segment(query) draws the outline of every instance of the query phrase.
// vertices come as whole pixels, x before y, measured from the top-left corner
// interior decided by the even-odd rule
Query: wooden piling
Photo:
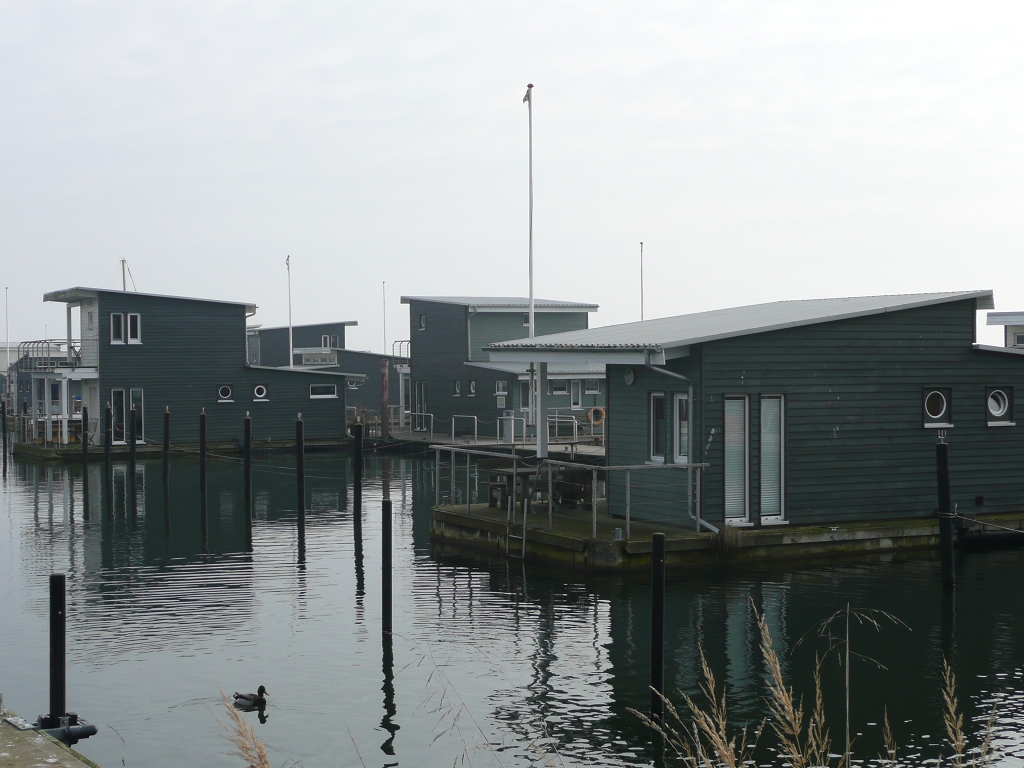
[[[111,404],[108,402],[105,407],[104,420],[104,468],[105,476],[109,482],[112,470],[111,452],[112,448],[112,411]]]
[[[0,423],[2,423],[2,436],[3,466],[2,468],[3,476],[6,477],[7,471],[8,440],[6,402],[0,399]]]
[[[356,422],[352,427],[352,433],[354,444],[354,472],[356,481],[361,488],[363,473],[363,424]]]
[[[651,693],[651,717],[656,721],[660,721],[664,710],[663,696],[664,692],[664,606],[665,584],[665,533],[660,533],[652,533],[651,584],[652,612],[651,617],[651,651],[650,655],[651,671],[650,681]]]
[[[88,460],[89,432],[89,415],[87,406],[83,404],[82,411],[82,418],[81,422],[82,426],[81,436],[82,448],[82,487],[83,509],[83,519],[88,519],[89,513]]]
[[[199,415],[199,476],[201,500],[205,506],[206,491],[207,487],[207,442],[206,419],[205,409],[204,407]]]
[[[130,417],[129,442],[129,470],[133,486],[137,462],[137,437],[138,429],[137,412],[136,408],[132,406],[129,413]]]
[[[297,498],[298,558],[300,564],[305,563],[305,511],[306,507],[305,486],[304,451],[304,425],[300,412],[296,421],[296,464]]]
[[[942,582],[944,588],[951,588],[955,586],[954,560],[954,522],[951,504],[951,489],[948,444],[940,441],[936,446],[936,457],[938,492],[938,509]]]

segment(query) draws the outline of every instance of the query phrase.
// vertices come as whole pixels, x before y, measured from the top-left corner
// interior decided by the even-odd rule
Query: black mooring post
[[[82,429],[81,431],[82,453],[82,486],[83,508],[83,519],[88,519],[89,511],[88,465],[89,427],[89,422],[88,407],[83,404],[81,418]]]
[[[936,452],[938,491],[938,508],[942,578],[943,587],[950,588],[955,585],[954,562],[954,545],[953,541],[954,525],[953,514],[951,504],[951,491],[948,444],[940,441],[936,446]]]
[[[2,428],[3,476],[6,477],[7,471],[8,438],[7,427],[6,400],[0,399],[0,423],[2,423]]]
[[[297,513],[299,560],[300,564],[305,562],[305,510],[306,506],[305,489],[304,446],[304,426],[300,412],[296,421],[296,468],[297,490]]]
[[[655,532],[652,536],[651,579],[652,613],[651,618],[651,716],[657,721],[662,717],[664,708],[663,696],[664,690],[664,605],[665,583],[665,534]]]
[[[165,407],[165,411],[163,417],[163,438],[162,475],[164,484],[168,483],[169,475],[170,437],[170,416],[169,407]]]
[[[207,457],[206,417],[204,407],[199,415],[199,470],[201,501],[205,506],[205,502],[207,483],[206,467]]]
[[[112,410],[109,402],[105,406],[104,423],[104,467],[105,477],[109,483],[111,477],[112,467],[111,455],[112,447]]]
[[[50,663],[49,668],[50,680],[49,703],[50,708],[48,720],[52,727],[59,727],[61,718],[66,717],[66,690],[65,639],[66,617],[65,574],[60,573],[50,574]]]
[[[386,633],[391,633],[393,628],[392,593],[392,503],[391,498],[382,500],[382,630]]]
[[[129,470],[132,486],[134,486],[137,463],[137,449],[138,427],[137,417],[138,413],[133,404],[130,410],[129,450]]]
[[[251,486],[252,468],[251,464],[252,450],[251,416],[247,410],[243,425],[243,447],[244,457],[243,502],[247,524],[251,532],[252,513],[251,492]]]
[[[352,434],[354,442],[354,471],[355,479],[361,488],[363,472],[363,426],[360,422],[352,425]]]

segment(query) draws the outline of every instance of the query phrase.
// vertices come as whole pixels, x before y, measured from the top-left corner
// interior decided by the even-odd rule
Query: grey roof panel
[[[994,307],[992,290],[823,299],[783,301],[718,310],[548,335],[531,340],[525,339],[494,343],[487,348],[494,350],[509,349],[668,349],[719,339],[765,332],[785,328],[839,320],[962,300],[978,299],[978,309],[990,309]]]
[[[529,309],[529,297],[523,297],[424,296],[401,296],[401,302],[406,305],[412,301],[417,301],[448,304],[460,306],[505,307],[519,309]],[[598,305],[594,304],[557,300],[534,298],[535,308],[577,308],[581,310],[594,311],[598,310]]]
[[[987,325],[994,326],[998,325],[1005,326],[1009,326],[1024,325],[1024,312],[989,312],[987,315]]]
[[[247,302],[240,302],[190,297],[146,293],[134,291],[128,292],[111,289],[100,289],[77,286],[72,288],[44,293],[43,302],[73,302],[102,293],[109,294],[122,294],[143,296],[157,298],[243,306],[255,309],[257,305]]]

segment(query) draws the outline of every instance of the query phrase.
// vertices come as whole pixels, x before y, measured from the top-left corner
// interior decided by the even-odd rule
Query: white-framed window
[[[427,329],[427,314],[420,314],[419,319],[418,330],[423,331]]]
[[[1008,386],[986,387],[986,407],[987,425],[992,426],[1015,426],[1013,419],[1013,388]]]
[[[531,404],[530,382],[528,381],[520,381],[520,411],[529,411]]]
[[[219,386],[217,392],[218,398],[218,402],[223,403],[229,403],[233,402],[233,385],[224,384]]]
[[[574,410],[580,410],[583,408],[582,401],[582,380],[572,380],[570,383],[570,408]]]
[[[924,428],[953,428],[952,403],[952,389],[948,387],[927,387],[922,390],[922,419]]]
[[[584,382],[584,390],[585,394],[601,394],[601,379],[586,379]]]
[[[331,352],[329,353],[302,353],[302,365],[307,366],[330,366],[337,365],[337,352]]]
[[[746,396],[730,397],[724,398],[724,464],[725,514],[726,522],[734,524],[745,522],[749,519],[748,488],[748,459],[749,455],[748,436],[748,402]]]
[[[111,313],[110,318],[110,344],[125,344],[124,313]]]
[[[330,346],[333,348],[338,349],[340,348],[340,335],[331,335],[331,342]]]
[[[508,396],[508,380],[495,380],[495,396]]]
[[[568,380],[548,380],[548,395],[569,395],[569,384]]]
[[[522,323],[524,327],[528,327],[530,323],[529,320],[530,316],[528,312],[524,312],[523,315],[523,323]]]
[[[310,386],[310,399],[316,399],[337,398],[337,384],[314,384]]]
[[[253,402],[267,402],[269,401],[267,385],[259,384],[254,386],[253,391]]]
[[[94,330],[94,314],[91,310],[87,314],[87,326],[89,331]]]
[[[469,382],[468,397],[475,397],[476,393],[476,380],[470,380]]]
[[[141,344],[141,315],[138,313],[129,313],[127,316],[127,344]]]
[[[649,397],[649,460],[656,463],[663,463],[665,459],[666,435],[666,398],[664,392],[650,392]]]
[[[453,396],[457,397],[461,396],[461,380],[453,380]]]
[[[673,443],[674,463],[688,463],[689,451],[689,399],[688,394],[676,394],[674,398],[673,419],[674,424],[673,433]]]
[[[1014,346],[1020,347],[1024,347],[1024,333],[1015,333],[1014,336]]]
[[[760,489],[760,517],[762,521],[777,522],[785,518],[785,477],[785,408],[784,397],[780,395],[766,395],[761,397],[760,406],[760,458],[759,467]]]

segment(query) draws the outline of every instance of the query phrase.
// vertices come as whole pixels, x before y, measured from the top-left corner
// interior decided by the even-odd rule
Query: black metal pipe
[[[49,580],[50,598],[50,658],[49,662],[50,684],[49,698],[50,706],[49,717],[54,727],[60,724],[60,718],[66,717],[66,669],[65,656],[66,644],[65,640],[66,616],[65,575],[61,573],[52,573]]]
[[[391,633],[393,629],[392,590],[392,501],[385,498],[382,502],[382,630],[386,633]]]
[[[299,558],[299,563],[305,563],[305,511],[306,507],[305,488],[304,445],[304,426],[300,412],[296,421],[296,469],[297,491],[297,515]]]
[[[170,416],[169,407],[165,407],[165,411],[163,417],[163,443],[162,470],[163,482],[167,484],[169,477],[170,438]]]
[[[651,695],[651,717],[659,721],[664,712],[664,702],[662,697],[664,693],[664,606],[665,584],[665,533],[653,533],[652,537],[651,578],[652,613],[651,618],[651,675],[650,679]]]
[[[251,533],[252,511],[251,491],[252,489],[252,468],[251,464],[252,452],[252,443],[251,418],[247,410],[243,425],[244,474],[243,485],[243,502],[247,524]]]
[[[952,588],[955,584],[954,561],[954,543],[953,539],[954,523],[951,501],[951,489],[948,444],[940,441],[936,446],[936,457],[938,492],[938,509],[942,582],[944,588]]]
[[[352,425],[352,434],[354,442],[354,472],[356,481],[361,485],[363,474],[363,426],[360,422]]]

